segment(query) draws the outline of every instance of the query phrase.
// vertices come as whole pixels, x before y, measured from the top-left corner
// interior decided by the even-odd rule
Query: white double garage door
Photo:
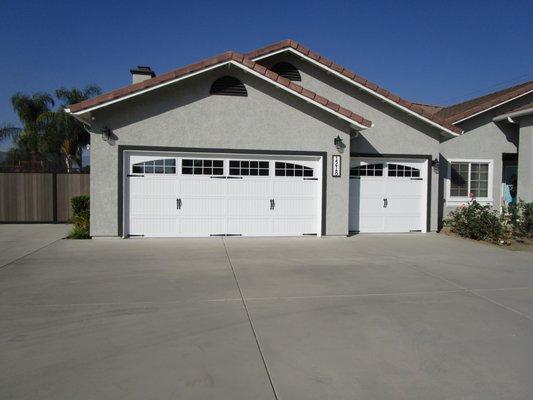
[[[322,181],[322,157],[227,154],[127,152],[124,158],[124,236],[164,237],[185,237],[226,235],[259,236],[321,235]]]
[[[428,159],[379,158],[352,158],[350,169],[350,186],[349,231],[354,232],[368,233],[379,232],[427,232],[428,190]]]

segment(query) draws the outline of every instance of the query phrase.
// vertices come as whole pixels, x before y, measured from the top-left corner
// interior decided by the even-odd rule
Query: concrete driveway
[[[531,399],[533,383],[533,252],[514,252],[434,234],[359,236],[350,238],[126,240],[56,241],[9,262],[0,269],[0,383],[2,397],[12,399],[441,399]],[[26,226],[28,239],[32,237],[32,226]]]

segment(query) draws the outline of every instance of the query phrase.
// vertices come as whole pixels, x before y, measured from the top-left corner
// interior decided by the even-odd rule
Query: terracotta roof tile
[[[70,106],[70,112],[74,113],[99,105],[103,104],[157,85],[194,72],[232,60],[264,76],[269,79],[282,85],[297,93],[306,97],[337,112],[341,109],[340,105],[331,102],[312,91],[308,90],[289,80],[237,53],[233,52],[227,52],[204,60],[175,70],[147,80],[118,89],[98,96]],[[349,110],[342,108],[343,111],[341,114],[354,121],[367,127],[372,127],[372,122]]]
[[[385,97],[391,101],[411,110],[423,117],[455,133],[462,133],[462,130],[441,118],[435,116],[430,113],[423,114],[419,112],[420,108],[413,109],[410,102],[401,98],[401,97],[381,88],[377,85],[354,73],[341,66],[336,64],[311,50],[306,54],[299,49],[306,48],[293,40],[285,40],[245,54],[245,57],[254,58],[289,47],[306,55],[312,59],[336,71],[340,72],[345,76],[363,86]],[[342,67],[342,72],[337,70]]]
[[[524,94],[533,90],[533,81],[529,81],[518,85],[485,95],[447,107],[443,108],[435,114],[435,116],[444,119],[450,123],[454,123],[456,122],[483,111],[502,102]]]

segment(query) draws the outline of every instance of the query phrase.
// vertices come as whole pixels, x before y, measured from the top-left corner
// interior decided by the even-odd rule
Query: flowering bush
[[[503,209],[501,217],[502,224],[504,224],[510,235],[516,237],[529,237],[533,236],[533,203],[526,203],[521,200],[516,204],[511,204]]]
[[[444,222],[445,226],[449,227],[451,231],[465,237],[477,240],[488,240],[499,241],[503,234],[503,227],[498,214],[494,211],[490,205],[481,205],[474,198],[466,204],[459,207],[454,211],[450,213],[448,217]]]

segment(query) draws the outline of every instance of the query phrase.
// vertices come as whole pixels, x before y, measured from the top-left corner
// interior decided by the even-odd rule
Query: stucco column
[[[533,116],[528,116],[520,119],[519,141],[518,162],[518,198],[528,203],[533,201]]]

